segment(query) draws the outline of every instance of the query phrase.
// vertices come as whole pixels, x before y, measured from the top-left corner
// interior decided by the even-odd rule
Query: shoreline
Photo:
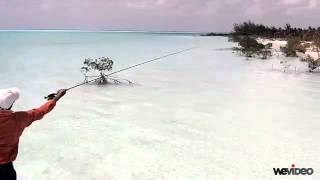
[[[256,40],[260,43],[264,45],[271,43],[272,45],[271,50],[274,52],[281,52],[281,47],[285,47],[287,45],[287,41],[285,40],[275,38],[275,39],[264,38],[258,37]],[[301,44],[310,44],[310,47],[306,48],[306,52],[305,53],[299,52],[297,52],[297,58],[305,58],[308,56],[312,57],[313,59],[317,60],[320,58],[318,55],[318,54],[314,49],[317,47],[314,45],[312,45],[312,42],[306,41],[302,41]]]
[[[65,29],[67,30],[61,29],[20,29],[0,29],[0,32],[69,32],[92,33],[104,33],[102,32],[111,33],[147,33],[166,34],[196,34],[200,35],[204,33],[202,32],[184,31],[156,31],[130,30],[85,30],[69,29],[71,30]]]

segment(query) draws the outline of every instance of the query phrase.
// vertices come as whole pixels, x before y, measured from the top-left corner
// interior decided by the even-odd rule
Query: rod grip
[[[57,94],[56,93],[52,93],[48,95],[49,96],[44,97],[44,99],[51,100],[56,97]]]

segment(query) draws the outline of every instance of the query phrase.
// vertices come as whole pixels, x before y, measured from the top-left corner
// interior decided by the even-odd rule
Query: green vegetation
[[[231,34],[229,33],[221,33],[211,32],[206,34],[200,35],[203,36],[228,36]]]
[[[88,73],[91,71],[97,71],[99,72],[99,76],[95,76],[95,77],[99,77],[101,78],[97,79],[98,84],[106,84],[107,82],[107,78],[105,74],[104,73],[105,71],[109,71],[112,70],[113,63],[114,63],[111,59],[103,57],[96,59],[92,59],[88,58],[84,60],[84,65],[85,66],[81,67],[81,71],[85,77],[85,81],[88,81],[88,77],[89,79]]]
[[[317,54],[318,52],[318,57],[320,57],[320,31],[318,31],[318,32],[314,34],[313,39],[313,44],[316,48]]]
[[[311,57],[312,56],[307,55],[306,57],[301,59],[302,62],[306,62],[308,66],[309,70],[309,72],[311,72],[320,67],[320,59],[316,60]]]
[[[272,26],[271,27],[260,24],[257,24],[251,21],[247,21],[239,24],[235,24],[234,27],[234,31],[232,34],[237,36],[241,35],[250,36],[257,36],[267,38],[281,38],[285,39],[292,38],[296,38],[300,40],[301,41],[313,41],[314,39],[315,34],[319,33],[320,31],[320,27],[316,28],[309,27],[307,28],[293,28],[290,24],[286,24],[284,28],[279,27],[279,28]]]
[[[239,47],[232,48],[239,52],[243,55],[249,58],[252,57],[257,57],[262,59],[266,59],[272,55],[271,50],[272,44],[270,43],[265,45],[260,43],[256,40],[257,38],[274,39],[279,39],[286,40],[288,44],[284,47],[281,47],[280,49],[286,57],[297,57],[297,52],[306,53],[307,49],[318,53],[318,58],[315,59],[310,56],[307,56],[301,60],[307,63],[310,71],[314,71],[315,69],[320,68],[320,27],[316,28],[311,27],[305,28],[299,28],[293,27],[289,24],[287,24],[283,27],[268,26],[261,24],[257,24],[251,21],[249,21],[236,24],[234,24],[233,32],[229,33],[209,33],[204,36],[228,36],[230,41],[238,43]]]
[[[252,36],[268,38],[280,38],[284,39],[293,38],[297,38],[302,41],[313,41],[315,37],[316,34],[320,33],[320,27],[316,28],[311,27],[305,28],[299,28],[293,27],[289,24],[287,24],[283,27],[268,26],[261,24],[257,24],[251,21],[246,21],[248,22],[243,22],[239,24],[234,24],[233,32],[229,33],[215,33],[213,32],[205,34],[205,36],[228,36],[232,35],[241,36]]]
[[[125,79],[120,79],[116,77],[112,76],[109,75],[111,74],[106,74],[107,71],[111,71],[113,67],[114,62],[110,58],[100,57],[102,58],[93,59],[89,58],[85,59],[83,63],[85,65],[80,69],[82,74],[84,75],[85,79],[84,81],[88,83],[89,82],[95,82],[100,85],[107,84],[108,82],[112,82],[115,84],[126,83],[130,84],[134,83],[129,80]]]
[[[308,55],[307,57],[301,59],[301,61],[306,62],[308,66],[309,70],[309,72],[312,72],[320,67],[320,51],[319,53],[320,49],[320,31],[313,34],[313,38],[312,45],[314,45],[314,50],[318,53],[318,57],[317,59],[313,58],[312,57]]]
[[[280,48],[282,52],[287,56],[285,57],[297,57],[297,52],[300,52],[305,53],[306,51],[306,46],[305,48],[302,44],[301,46],[301,41],[297,38],[289,38],[287,42],[287,43],[286,47],[282,47]]]
[[[234,41],[236,40],[238,43],[240,47],[238,48],[234,48],[234,50],[238,50],[239,51],[244,55],[249,58],[250,57],[258,57],[262,59],[266,59],[271,56],[271,52],[269,49],[271,48],[272,44],[262,45],[264,44],[258,43],[255,39],[248,36],[238,36]]]
[[[297,52],[305,53],[306,49],[310,47],[310,43],[302,43],[308,41],[312,41],[314,46],[317,47],[317,51],[320,56],[320,28],[314,28],[310,27],[306,29],[298,28],[292,28],[290,24],[286,24],[284,28],[277,28],[273,26],[269,27],[261,24],[257,24],[251,21],[247,21],[249,22],[244,22],[239,24],[235,24],[234,27],[233,33],[230,34],[230,40],[236,42],[240,42],[246,40],[242,37],[249,37],[253,39],[258,37],[265,38],[279,38],[287,40],[287,47],[281,47],[281,51],[288,57],[297,57]],[[243,42],[238,44],[241,46],[242,53],[248,57],[254,52],[263,52],[262,49],[269,49],[266,47],[262,48],[262,44],[256,43],[251,43],[251,48],[247,48],[242,45],[247,45]],[[268,56],[263,56],[264,58]]]

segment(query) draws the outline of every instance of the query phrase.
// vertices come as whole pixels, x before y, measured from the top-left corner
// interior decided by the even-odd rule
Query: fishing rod
[[[198,47],[194,47],[190,48],[175,52],[164,55],[153,59],[136,64],[119,70],[113,72],[105,75],[103,77],[99,77],[88,81],[86,81],[82,83],[77,84],[66,89],[68,91],[70,90],[86,84],[96,81],[106,76],[108,76],[124,71],[134,68],[135,68],[142,65],[155,61],[160,60],[166,58],[170,56],[172,56],[186,52],[197,48]],[[56,95],[56,93],[52,93],[45,97],[45,99],[51,99],[55,97]]]

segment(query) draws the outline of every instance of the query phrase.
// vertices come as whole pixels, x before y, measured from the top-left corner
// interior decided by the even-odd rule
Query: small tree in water
[[[88,82],[91,77],[91,80],[97,79],[95,81],[99,84],[107,84],[109,81],[115,83],[115,84],[119,84],[124,82],[130,84],[132,84],[132,82],[126,79],[120,79],[116,77],[111,76],[107,74],[106,73],[105,75],[106,71],[111,71],[113,67],[114,62],[110,58],[100,57],[102,58],[94,59],[88,58],[84,60],[83,65],[84,63],[84,66],[80,68],[82,73],[85,77],[85,82]],[[88,74],[90,73],[91,75]],[[97,74],[98,72],[98,76]]]
[[[107,78],[105,74],[103,74],[107,71],[111,71],[114,63],[110,58],[100,57],[102,58],[95,59],[91,59],[89,58],[85,59],[84,64],[85,65],[81,68],[81,72],[83,73],[85,77],[85,81],[88,81],[88,78],[94,76],[90,76],[87,74],[91,71],[98,71],[99,73],[100,78],[97,80],[99,84],[106,84],[107,82]],[[93,77],[97,77],[99,76],[95,76]]]

